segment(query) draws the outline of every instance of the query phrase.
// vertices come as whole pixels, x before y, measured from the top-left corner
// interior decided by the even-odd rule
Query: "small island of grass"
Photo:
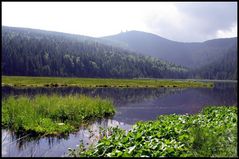
[[[75,95],[61,96],[53,95],[49,96],[43,95],[38,95],[32,98],[32,99],[26,96],[13,97],[13,96],[8,97],[2,100],[2,127],[10,129],[17,133],[20,132],[37,134],[46,135],[52,135],[65,134],[77,130],[81,125],[98,118],[102,118],[112,116],[115,112],[112,101],[106,99],[94,98],[81,95]]]
[[[2,76],[2,86],[21,87],[71,87],[94,88],[99,88],[97,87],[104,88],[108,87],[129,88],[150,88],[171,87],[177,87],[181,88],[194,87],[213,87],[213,83],[208,81],[202,82],[197,81],[193,80],[186,80],[158,79],[121,79],[99,78],[86,78],[54,77],[39,77],[19,76]]]

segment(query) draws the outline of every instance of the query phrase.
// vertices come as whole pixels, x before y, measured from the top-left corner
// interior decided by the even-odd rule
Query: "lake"
[[[237,105],[237,82],[221,82],[215,81],[215,88],[157,88],[159,89],[151,88],[142,88],[138,89],[130,88],[95,88],[97,89],[71,87],[67,88],[29,88],[19,89],[8,87],[2,87],[2,98],[12,95],[16,96],[24,94],[32,97],[37,94],[47,94],[49,95],[55,93],[63,96],[69,94],[83,94],[94,97],[99,96],[102,98],[108,98],[112,99],[116,107],[117,113],[110,119],[105,119],[94,122],[87,127],[82,127],[78,132],[72,133],[67,136],[61,137],[46,137],[34,138],[27,136],[20,136],[13,133],[6,129],[2,129],[2,157],[56,157],[63,156],[66,154],[68,147],[73,149],[82,141],[86,147],[91,143],[95,142],[101,131],[101,127],[105,128],[113,126],[118,126],[126,130],[129,130],[133,124],[139,121],[155,120],[159,115],[176,113],[177,114],[194,114],[199,112],[206,105]]]

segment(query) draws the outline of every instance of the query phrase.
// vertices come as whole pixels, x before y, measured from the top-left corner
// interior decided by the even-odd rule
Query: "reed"
[[[15,97],[11,96],[7,98],[2,100],[2,127],[9,128],[17,132],[23,131],[26,132],[34,132],[38,134],[43,134],[47,135],[54,134],[63,134],[71,132],[77,130],[78,127],[90,121],[98,118],[102,118],[113,115],[115,112],[112,101],[105,99],[101,99],[98,97],[95,98],[82,95],[76,95],[60,96],[55,94],[50,96],[42,95],[38,95],[31,99],[27,96],[23,96]]]

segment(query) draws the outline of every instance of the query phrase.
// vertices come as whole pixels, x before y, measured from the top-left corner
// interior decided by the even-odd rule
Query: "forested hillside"
[[[118,77],[123,78],[144,77],[167,78],[185,78],[187,75],[187,69],[183,67],[175,65],[171,63],[165,62],[159,59],[148,56],[139,55],[121,48],[109,46],[101,43],[96,39],[84,36],[38,30],[9,27],[2,27],[2,75],[15,75],[38,76],[53,76],[86,77],[105,77],[116,78]]]
[[[196,69],[192,70],[192,78],[217,79],[237,79],[237,47],[232,47],[234,48],[229,49],[225,55],[216,61],[213,62],[198,69]]]
[[[237,38],[219,39],[211,40],[201,43],[184,43],[174,42],[157,36],[152,34],[140,32],[122,33],[119,40],[113,41],[108,38],[104,39],[94,38],[80,35],[76,35],[56,32],[45,31],[33,29],[8,27],[2,27],[2,75],[16,75],[39,76],[58,76],[81,77],[96,77],[119,78],[131,78],[138,77],[142,78],[146,77],[159,78],[178,78],[223,79],[237,79]],[[199,66],[188,68],[173,64],[173,60],[169,62],[154,57],[155,46],[163,46],[165,52],[159,51],[159,55],[163,57],[171,55],[171,59],[180,59],[187,65],[193,64]],[[130,47],[133,40],[133,46],[143,50],[149,48],[148,45],[152,46],[144,56],[142,52],[133,49]],[[174,50],[174,53],[167,52],[167,50]],[[128,39],[125,43],[125,35]]]

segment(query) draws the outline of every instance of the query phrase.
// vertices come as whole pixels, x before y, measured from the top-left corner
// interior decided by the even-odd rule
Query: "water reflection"
[[[96,141],[100,133],[100,127],[106,128],[112,126],[118,126],[128,130],[130,129],[131,125],[138,121],[155,120],[159,114],[170,114],[174,113],[179,114],[184,114],[186,113],[191,114],[199,112],[206,105],[237,105],[237,83],[221,83],[216,82],[214,88],[197,88],[179,89],[175,88],[145,89],[131,89],[133,88],[121,89],[109,88],[85,89],[73,87],[69,88],[38,88],[16,89],[8,87],[2,87],[2,97],[4,98],[10,95],[14,95],[16,96],[24,94],[32,97],[38,94],[45,94],[49,95],[54,93],[59,95],[76,94],[83,94],[94,97],[99,96],[102,98],[109,98],[113,100],[116,106],[117,111],[115,115],[112,119],[106,119],[98,121],[92,124],[87,128],[82,128],[77,132],[64,137],[51,137],[31,138],[27,137],[20,139],[23,136],[17,136],[7,130],[2,130],[2,156],[18,156],[18,157],[22,156],[57,157],[66,155],[67,148],[71,147],[73,150],[82,140],[85,146]]]
[[[20,157],[24,156],[25,157],[53,157],[66,156],[68,148],[75,148],[80,143],[81,139],[86,147],[93,143],[95,143],[99,138],[101,132],[101,128],[114,127],[118,126],[126,130],[129,130],[131,126],[127,124],[112,120],[113,119],[104,119],[98,121],[87,127],[81,128],[78,132],[70,134],[64,137],[43,137],[31,138],[23,136],[21,140],[19,140],[19,135],[18,137],[14,134],[7,130],[3,129],[2,132],[2,157],[13,157],[15,156]]]
[[[187,114],[185,113],[192,114],[197,113],[202,110],[203,106],[216,105],[225,105],[229,106],[233,105],[237,106],[237,83],[216,83],[215,87],[211,89],[205,88],[189,88],[187,89],[174,91],[174,93],[168,94],[163,95],[155,98],[148,99],[144,101],[132,103],[128,103],[125,105],[120,106],[122,107],[117,107],[117,112],[113,119],[119,121],[124,122],[129,124],[133,124],[139,120],[143,121],[148,120],[155,120],[159,115],[166,114],[174,114],[172,113],[181,114]]]
[[[32,97],[39,94],[43,94],[47,95],[56,94],[64,96],[64,95],[75,94],[83,94],[85,95],[94,97],[99,96],[102,98],[109,98],[113,100],[115,105],[117,106],[121,106],[126,104],[129,103],[139,102],[143,101],[147,99],[157,98],[157,97],[165,95],[174,93],[184,89],[178,89],[170,88],[172,89],[162,88],[158,89],[152,88],[120,88],[81,88],[77,87],[55,88],[24,88],[20,89],[9,87],[2,87],[2,97],[4,98],[10,95],[18,96],[21,95],[26,95]]]

